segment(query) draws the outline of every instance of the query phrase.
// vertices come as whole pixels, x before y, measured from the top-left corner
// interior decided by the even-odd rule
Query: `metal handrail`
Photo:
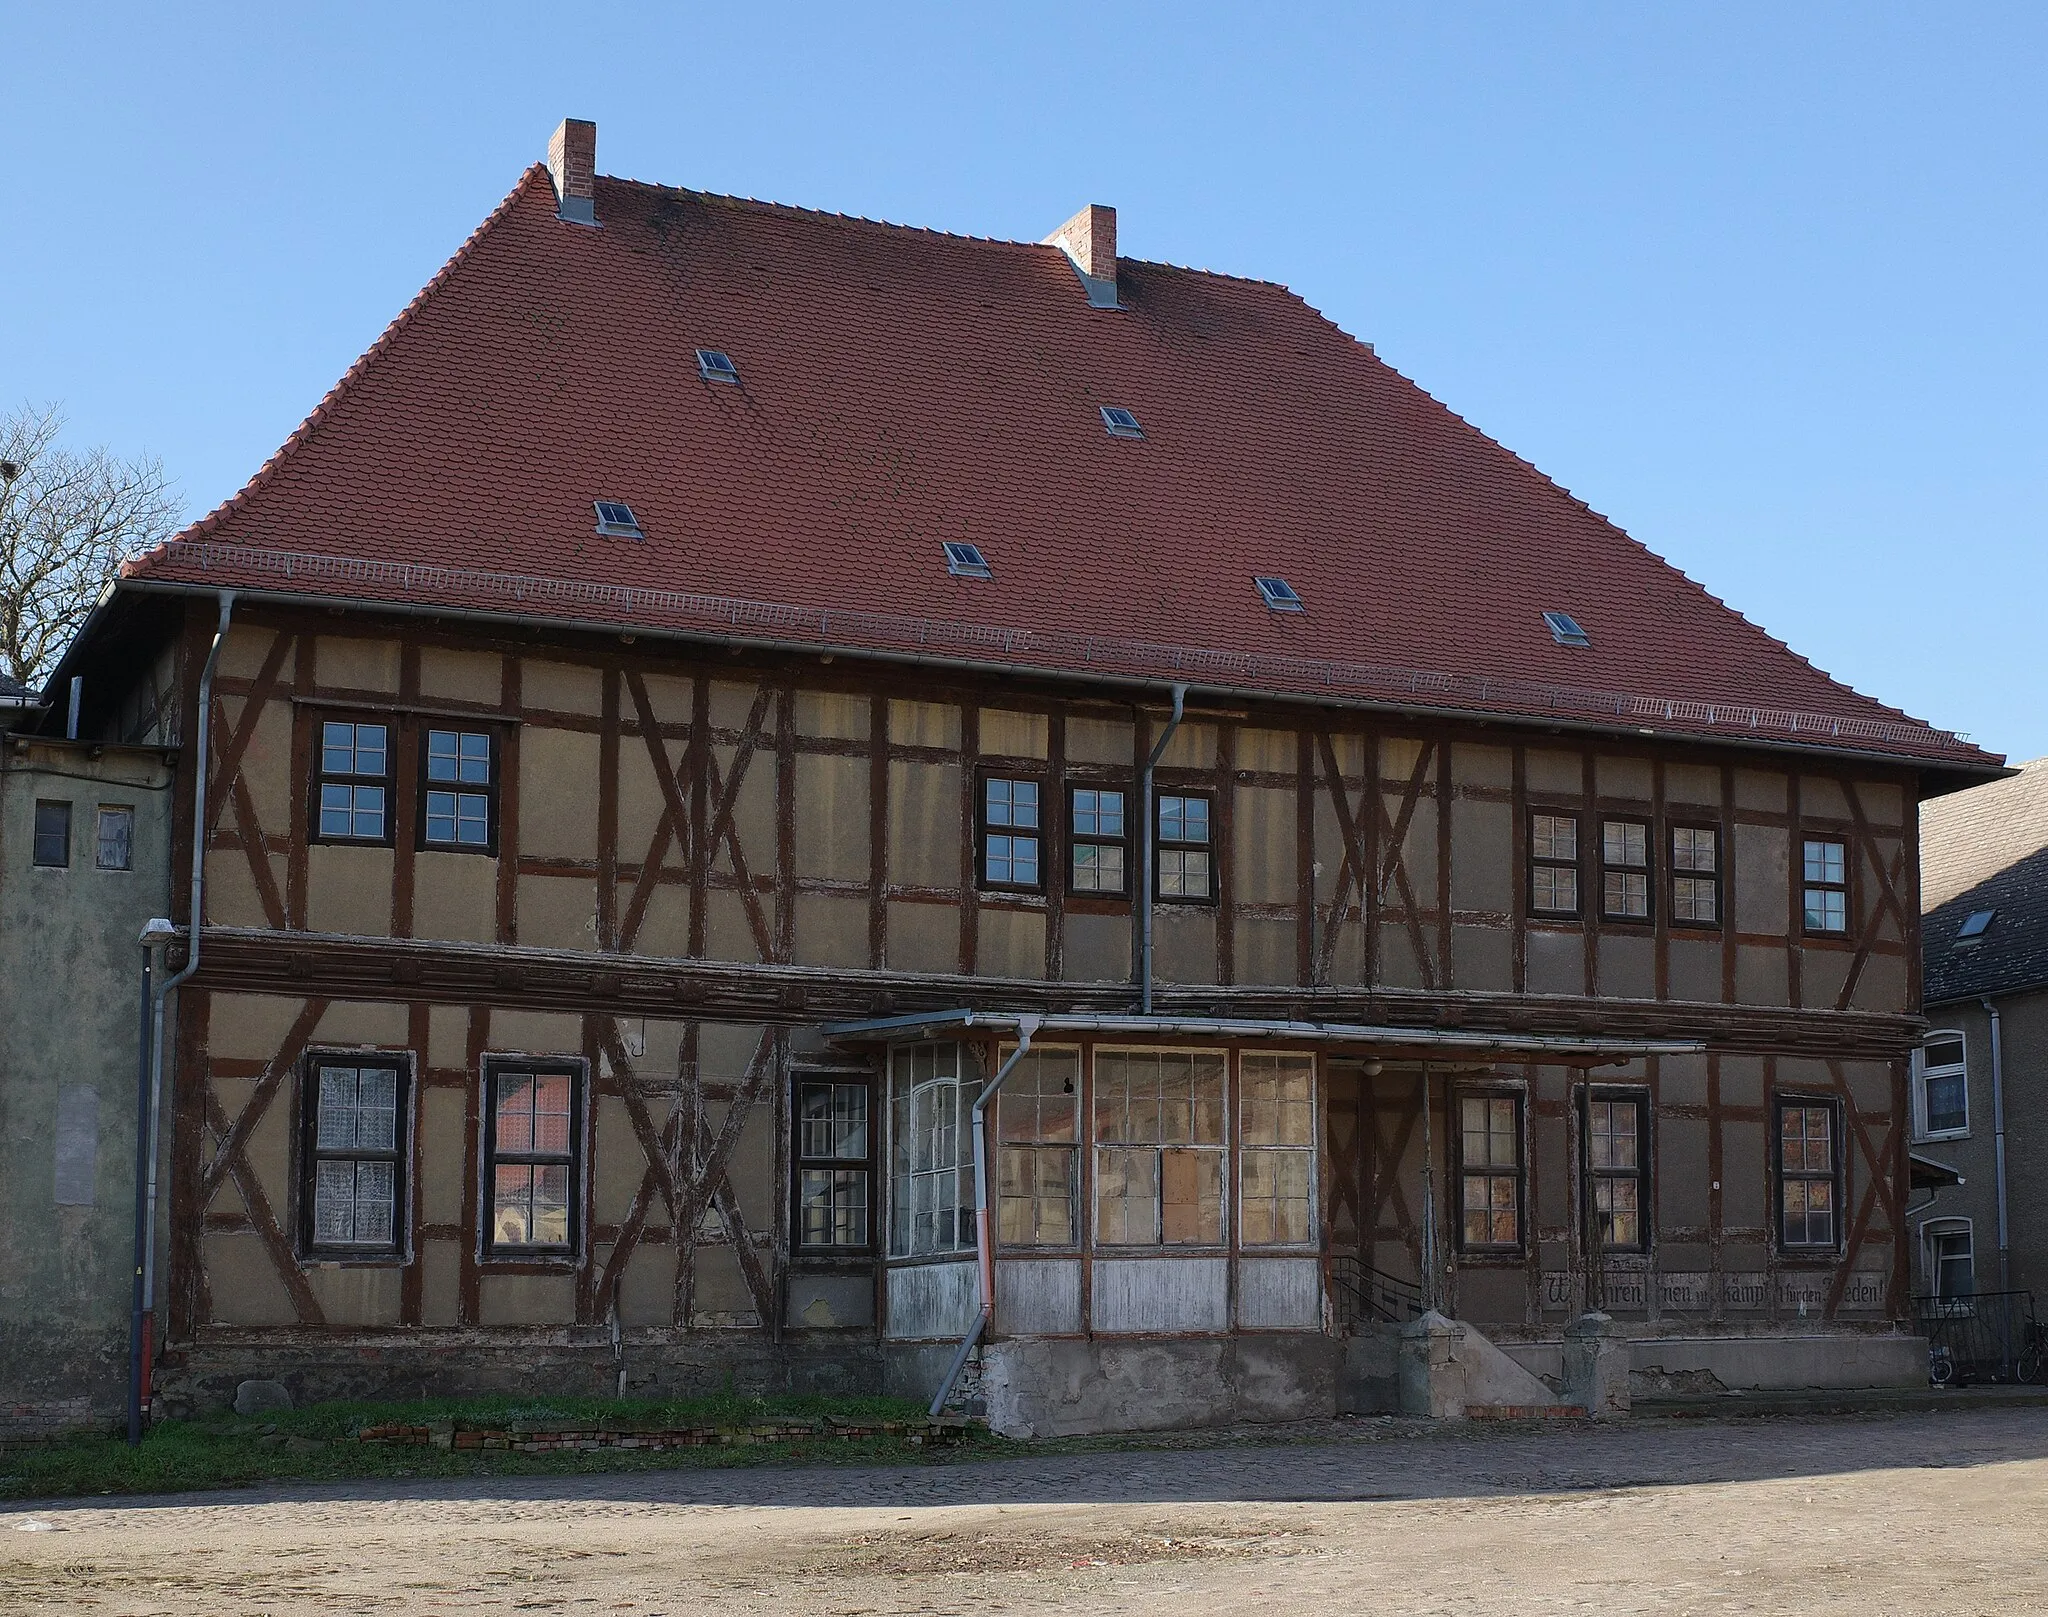
[[[1355,1254],[1334,1254],[1330,1264],[1330,1280],[1336,1297],[1351,1304],[1349,1311],[1339,1310],[1344,1324],[1363,1319],[1398,1324],[1420,1317],[1424,1310],[1421,1286],[1387,1274],[1372,1267]]]
[[[406,606],[439,605],[454,609],[484,600],[516,606],[606,612],[650,626],[663,624],[833,649],[951,654],[1040,669],[1182,680],[1228,687],[1452,705],[1471,704],[1541,716],[1570,716],[1725,733],[1764,734],[1818,741],[1894,743],[1934,752],[1975,750],[1966,736],[1914,721],[1873,720],[1759,706],[1618,693],[1519,680],[1261,653],[1208,649],[1102,636],[1007,628],[893,614],[794,606],[674,590],[420,563],[317,554],[203,540],[173,540],[122,568],[124,575],[147,581],[168,566],[190,565],[204,575],[232,567],[245,587],[251,574],[272,576],[310,594],[318,583],[340,586],[345,595],[382,588],[404,592]]]

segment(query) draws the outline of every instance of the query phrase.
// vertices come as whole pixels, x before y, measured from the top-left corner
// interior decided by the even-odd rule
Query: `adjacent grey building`
[[[1913,1236],[1916,1291],[1923,1295],[2022,1290],[2048,1297],[2048,757],[2025,764],[2011,777],[1921,804],[1924,998],[1931,1029],[1915,1064],[1912,1088],[1914,1152],[1959,1172],[1964,1183],[1916,1193],[1907,1217]]]
[[[142,926],[168,909],[170,797],[176,746],[146,720],[133,727],[136,742],[74,741],[23,733],[40,709],[14,681],[0,680],[0,1064],[0,1438],[118,1420],[125,1403],[133,1263]]]

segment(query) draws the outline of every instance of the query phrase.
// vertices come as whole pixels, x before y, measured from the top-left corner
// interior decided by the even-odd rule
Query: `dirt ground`
[[[12,1506],[0,1513],[0,1611],[195,1614],[546,1612],[874,1617],[1000,1612],[1555,1613],[2048,1613],[2048,1408],[2018,1408],[1823,1420],[1639,1421],[1609,1428],[1436,1430],[1368,1420],[1205,1448],[1057,1454],[879,1470],[821,1468],[297,1487],[104,1503]]]

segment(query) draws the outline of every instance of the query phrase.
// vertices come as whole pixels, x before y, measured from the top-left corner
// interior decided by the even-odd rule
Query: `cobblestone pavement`
[[[1072,1453],[870,1470],[810,1468],[275,1488],[86,1505],[12,1506],[0,1512],[0,1611],[213,1614],[561,1612],[865,1617],[992,1612],[1188,1613],[1193,1604],[1350,1614],[1619,1612],[1936,1614],[2048,1612],[2048,1408],[2018,1408],[1835,1419],[1647,1420],[1598,1429],[1422,1428],[1405,1423],[1347,1422],[1213,1447]]]

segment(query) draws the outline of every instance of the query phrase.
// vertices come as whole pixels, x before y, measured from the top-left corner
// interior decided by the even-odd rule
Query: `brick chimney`
[[[558,198],[558,216],[564,220],[584,224],[595,224],[594,194],[596,127],[593,121],[566,118],[558,126],[549,141],[547,162]]]
[[[1069,257],[1082,281],[1092,308],[1118,308],[1117,286],[1116,217],[1114,208],[1094,203],[1082,209],[1046,239],[1043,244],[1056,245]]]

